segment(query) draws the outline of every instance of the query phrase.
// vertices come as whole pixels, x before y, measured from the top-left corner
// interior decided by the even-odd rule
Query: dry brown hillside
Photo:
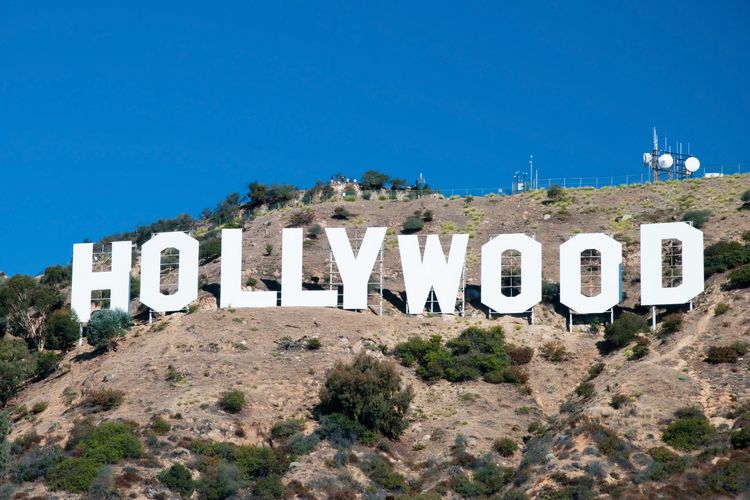
[[[196,480],[201,458],[189,442],[198,439],[277,447],[270,430],[280,419],[303,419],[302,432],[309,436],[320,427],[313,412],[327,371],[338,361],[348,362],[359,352],[394,361],[393,348],[411,336],[454,338],[469,326],[502,326],[507,343],[534,348],[526,384],[422,381],[413,368],[396,364],[399,375],[414,388],[408,427],[399,440],[385,440],[376,446],[356,444],[344,453],[326,439],[295,459],[282,478],[288,498],[383,498],[390,496],[433,498],[483,496],[478,463],[493,463],[509,470],[493,493],[498,498],[581,498],[620,495],[626,498],[673,498],[700,494],[711,497],[741,495],[750,490],[750,466],[726,472],[726,463],[750,464],[741,450],[729,447],[729,431],[740,423],[738,408],[750,402],[750,357],[740,356],[735,363],[707,364],[708,348],[750,342],[749,289],[723,290],[726,274],[713,275],[689,312],[687,307],[659,310],[661,320],[672,312],[684,313],[679,331],[670,335],[642,334],[649,351],[638,359],[631,359],[636,342],[607,354],[600,350],[604,330],[587,317],[578,318],[573,333],[566,331],[565,309],[544,303],[537,306],[537,323],[531,326],[525,317],[490,318],[467,303],[466,316],[404,315],[401,310],[402,276],[395,237],[406,217],[417,210],[432,211],[432,218],[418,234],[470,234],[467,284],[479,285],[479,248],[495,233],[533,233],[543,246],[545,280],[558,282],[558,246],[579,231],[612,233],[624,246],[623,282],[625,297],[618,311],[639,310],[639,223],[679,221],[688,210],[711,210],[710,218],[703,228],[706,246],[720,240],[738,240],[750,227],[750,212],[738,210],[740,194],[750,188],[750,175],[602,189],[565,189],[563,198],[550,202],[543,190],[516,196],[446,199],[333,201],[269,211],[245,222],[243,283],[254,277],[258,289],[273,288],[280,275],[281,230],[298,210],[313,210],[313,223],[325,227],[388,226],[385,254],[385,315],[330,309],[216,309],[220,259],[202,264],[199,307],[135,325],[115,352],[96,354],[85,344],[69,353],[53,377],[27,386],[10,404],[30,409],[37,403],[48,403],[45,410],[17,418],[10,439],[37,434],[40,444],[66,443],[76,421],[125,419],[136,423],[149,456],[113,465],[112,471],[122,498],[179,498],[155,478],[159,472],[177,462],[189,465]],[[715,430],[712,443],[691,451],[669,448],[661,436],[678,409],[699,407]],[[304,276],[308,284],[328,282],[328,251],[324,235],[305,239]],[[410,488],[389,487],[363,465],[373,452],[385,458]],[[101,389],[123,391],[123,403],[110,410],[95,412],[85,404],[88,396]],[[664,475],[654,473],[653,448],[665,445],[685,463]],[[16,498],[46,497],[77,498],[76,494],[49,492],[43,480],[17,485]],[[238,414],[225,413],[216,405],[223,392],[233,389],[244,391],[248,402]],[[510,437],[520,449],[506,457],[492,449],[494,441]],[[322,346],[316,350],[289,348],[289,341],[316,337]],[[541,354],[555,342],[566,351],[559,361]],[[171,426],[167,433],[156,434],[151,430],[157,415]],[[353,214],[347,221],[332,218],[336,206],[343,206]],[[719,302],[729,307],[722,315],[715,315]],[[240,499],[258,494],[240,490]],[[740,486],[721,486],[731,480]]]

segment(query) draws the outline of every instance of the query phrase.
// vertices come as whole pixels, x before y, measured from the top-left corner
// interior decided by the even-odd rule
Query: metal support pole
[[[654,306],[652,306],[652,331],[655,331],[656,329],[656,324],[657,320],[656,315],[656,307]]]
[[[80,347],[83,343],[83,325],[79,323],[79,337],[78,344]]]
[[[611,308],[610,311],[610,323],[613,323],[614,321],[614,308]]]
[[[569,310],[569,332],[572,333],[573,329],[573,315],[572,311]]]

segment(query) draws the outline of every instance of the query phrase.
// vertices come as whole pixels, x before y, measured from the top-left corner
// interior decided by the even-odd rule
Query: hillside
[[[148,324],[136,298],[130,308],[137,321],[115,351],[96,353],[86,344],[69,351],[51,376],[29,384],[9,402],[15,416],[9,439],[17,442],[11,463],[46,445],[66,443],[88,417],[91,425],[108,420],[131,420],[145,448],[142,456],[112,462],[110,490],[91,495],[110,498],[116,489],[123,498],[180,498],[156,476],[175,463],[185,464],[196,481],[220,459],[191,442],[196,439],[290,450],[289,436],[280,437],[273,427],[283,420],[300,419],[298,431],[310,440],[312,450],[292,454],[279,476],[288,498],[438,498],[495,496],[499,498],[580,498],[618,496],[625,498],[673,498],[702,494],[711,497],[750,495],[750,461],[743,447],[730,445],[730,430],[741,429],[750,417],[750,358],[742,356],[750,344],[749,289],[726,290],[727,272],[711,275],[691,311],[687,306],[660,309],[658,332],[643,332],[621,349],[602,350],[605,317],[577,317],[572,334],[566,330],[567,310],[554,301],[538,304],[534,326],[523,315],[489,319],[477,302],[480,246],[496,233],[532,233],[543,245],[543,279],[558,282],[558,248],[569,236],[582,232],[610,233],[623,244],[623,302],[616,311],[648,316],[639,303],[639,224],[682,220],[688,211],[710,210],[703,228],[706,247],[720,241],[738,241],[750,228],[750,211],[740,209],[740,196],[750,188],[750,175],[600,189],[567,189],[553,200],[543,190],[510,197],[391,199],[334,200],[261,211],[244,220],[243,282],[259,289],[276,289],[280,276],[281,229],[302,216],[306,227],[304,281],[311,286],[328,283],[328,247],[313,226],[360,228],[386,226],[384,315],[331,309],[216,309],[220,258],[209,258],[201,264],[201,291],[197,305],[188,312],[172,313]],[[396,371],[414,391],[405,430],[398,439],[379,438],[373,443],[342,443],[322,432],[316,409],[327,372],[338,361],[350,363],[358,353],[396,362]],[[406,218],[416,211],[431,213],[417,235],[469,233],[466,316],[403,315],[403,282],[396,239]],[[393,355],[396,346],[411,337],[454,339],[470,326],[488,330],[501,325],[506,345],[533,348],[534,356],[522,369],[529,379],[515,383],[489,383],[481,379],[455,382],[442,379],[425,381]],[[711,431],[700,444],[689,449],[664,443],[663,431],[688,406],[701,410]],[[5,488],[19,498],[78,498],[78,493],[49,492],[49,482],[40,477]],[[244,391],[246,403],[239,413],[224,412],[217,403],[232,388]],[[103,390],[120,391],[123,401],[105,410],[90,407],[91,395]],[[738,346],[734,362],[708,363],[705,358],[712,347]],[[279,496],[280,490],[261,490],[256,479],[240,488],[237,498]],[[219,228],[205,224],[194,230],[197,238],[211,237]],[[496,442],[507,437],[519,446],[518,451],[503,452]],[[320,340],[320,349],[299,348],[309,337]],[[674,333],[665,333],[665,321],[678,318]],[[344,221],[333,217],[337,206],[350,212]],[[372,466],[375,455],[391,465]]]

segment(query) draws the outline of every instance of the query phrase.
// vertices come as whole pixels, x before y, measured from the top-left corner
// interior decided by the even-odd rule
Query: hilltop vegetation
[[[79,328],[68,307],[70,268],[51,265],[41,277],[15,276],[0,283],[0,325],[7,335],[0,342],[0,496],[47,497],[51,495],[170,498],[381,498],[387,496],[402,498],[544,498],[746,496],[750,493],[750,412],[748,369],[750,289],[750,176],[601,189],[553,189],[517,195],[450,199],[373,171],[358,183],[320,183],[308,190],[250,183],[245,196],[235,193],[198,217],[180,216],[105,239],[144,242],[155,231],[190,229],[201,242],[201,288],[198,301],[185,311],[149,320],[136,298],[127,312],[95,312],[79,347]],[[302,227],[305,235],[305,286],[315,288],[329,280],[324,227],[347,227],[350,235],[364,226],[388,226],[384,257],[392,268],[384,277],[384,316],[338,310],[216,309],[221,228],[244,227],[246,252],[242,281],[248,289],[278,290],[281,227]],[[638,224],[681,220],[701,224],[705,235],[706,290],[692,306],[657,308],[657,330],[650,330],[649,309],[639,307]],[[398,270],[397,231],[416,235],[468,233],[466,317],[403,316],[403,282]],[[608,316],[574,316],[573,333],[567,333],[567,310],[559,302],[557,251],[560,242],[579,232],[611,232],[624,245],[623,300],[611,325]],[[492,233],[533,232],[544,245],[544,302],[536,307],[534,326],[522,315],[489,318],[477,298],[479,251]]]

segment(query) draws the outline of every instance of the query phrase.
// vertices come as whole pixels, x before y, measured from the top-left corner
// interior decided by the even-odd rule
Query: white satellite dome
[[[666,153],[659,156],[658,161],[658,166],[660,169],[667,170],[673,166],[674,162],[674,158],[670,154]]]
[[[652,161],[652,157],[651,153],[644,153],[643,156],[643,162],[644,166],[651,166]]]
[[[692,173],[696,172],[700,167],[700,161],[695,157],[690,157],[685,160],[684,166],[685,165],[686,170]]]

